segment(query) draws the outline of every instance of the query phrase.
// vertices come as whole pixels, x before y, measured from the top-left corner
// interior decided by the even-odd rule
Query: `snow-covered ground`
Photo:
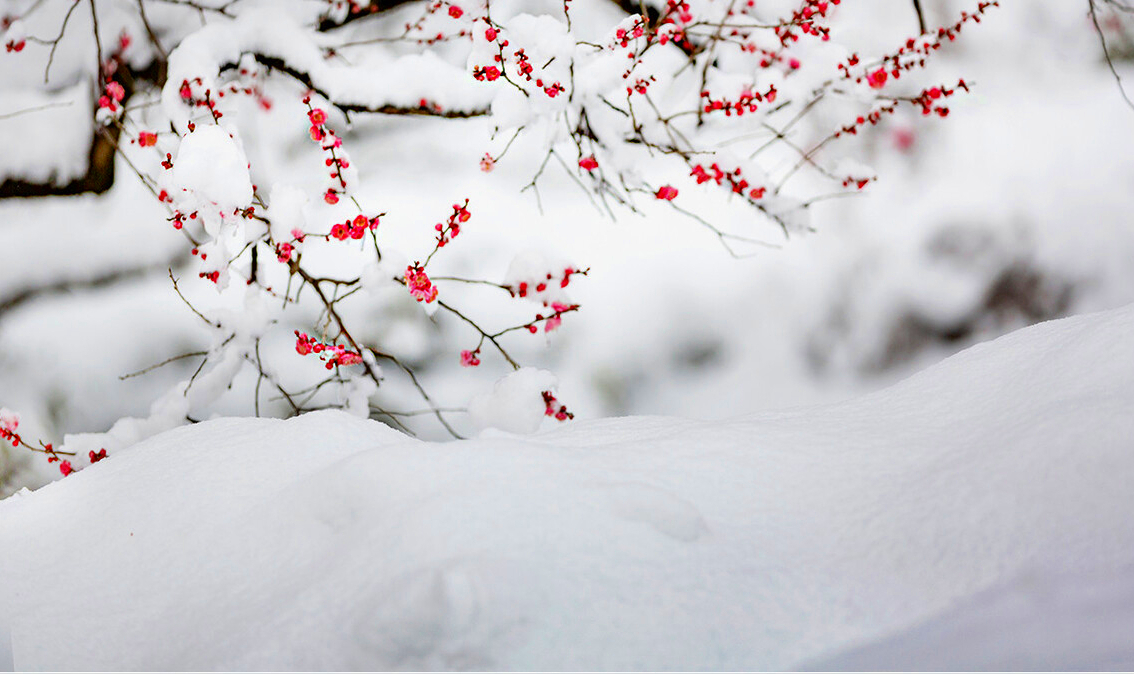
[[[29,669],[756,669],[874,667],[1089,669],[1134,666],[1134,518],[1130,517],[1130,486],[1134,481],[1134,305],[1121,309],[1044,323],[972,348],[888,389],[849,401],[712,422],[660,417],[632,417],[582,421],[528,437],[489,430],[474,440],[438,444],[410,439],[382,425],[329,411],[288,420],[220,419],[166,432],[57,483],[0,502],[0,625],[10,628],[14,666]]]

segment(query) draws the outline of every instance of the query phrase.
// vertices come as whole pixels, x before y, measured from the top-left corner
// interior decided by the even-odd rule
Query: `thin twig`
[[[1128,107],[1134,110],[1134,104],[1128,96],[1123,86],[1119,75],[1112,60],[1105,37],[1097,16],[1095,0],[1088,0],[1089,8],[1089,13],[1100,42],[1107,65],[1116,81],[1121,95]]]

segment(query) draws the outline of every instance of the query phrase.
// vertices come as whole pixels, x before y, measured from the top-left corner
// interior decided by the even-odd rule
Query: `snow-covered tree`
[[[975,25],[999,3],[981,0],[940,26],[926,25],[918,1],[909,6],[909,37],[873,54],[830,39],[841,0],[538,1],[154,0],[30,0],[7,3],[3,22],[6,67],[20,69],[4,96],[21,101],[5,121],[29,128],[27,137],[6,139],[7,156],[0,162],[0,199],[103,193],[120,180],[140,183],[164,213],[157,222],[177,244],[166,266],[130,267],[130,228],[107,248],[123,260],[101,283],[132,274],[168,276],[168,299],[209,332],[208,347],[185,351],[170,343],[159,365],[189,360],[196,369],[154,401],[147,416],[121,419],[106,433],[71,436],[59,447],[18,437],[18,416],[5,410],[0,430],[9,443],[44,453],[67,472],[154,433],[199,419],[244,376],[252,413],[279,415],[337,406],[411,432],[415,418],[429,417],[454,436],[479,425],[533,431],[545,417],[572,418],[550,372],[523,367],[513,345],[554,332],[581,308],[570,293],[589,271],[586,260],[570,260],[558,251],[509,250],[510,262],[445,259],[477,225],[478,194],[431,191],[429,174],[421,175],[428,219],[411,222],[359,187],[363,176],[351,148],[390,131],[369,118],[416,118],[449,125],[488,117],[492,134],[467,140],[483,147],[478,167],[492,178],[514,181],[537,202],[549,171],[567,175],[599,213],[610,217],[672,209],[717,239],[730,255],[743,256],[810,229],[807,212],[815,203],[864,191],[878,176],[856,159],[856,135],[897,113],[935,119],[949,116],[951,100],[971,89],[965,79],[935,80],[925,75],[935,53]],[[430,356],[459,367],[512,371],[461,409],[468,417],[455,422],[382,330],[408,312],[462,328],[457,347],[446,344]],[[89,124],[50,124],[50,115],[72,106],[90,107]],[[367,152],[363,160],[397,163],[405,157]],[[43,142],[31,128],[46,121],[50,139]]]

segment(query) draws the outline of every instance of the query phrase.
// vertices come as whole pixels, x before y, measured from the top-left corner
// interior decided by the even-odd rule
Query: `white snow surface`
[[[469,403],[469,414],[478,428],[495,428],[514,433],[529,434],[537,431],[545,415],[546,407],[541,395],[543,391],[548,391],[557,387],[557,380],[551,372],[534,368],[522,368],[500,379],[494,386],[492,391],[477,395]]]
[[[1129,624],[1134,546],[1129,487],[1134,481],[1134,305],[1122,309],[1044,323],[969,349],[893,387],[849,402],[710,422],[657,417],[633,417],[577,422],[526,438],[493,431],[469,441],[438,443],[415,441],[375,422],[326,411],[287,420],[221,418],[157,435],[56,483],[0,501],[0,623],[10,627],[14,666],[23,669],[776,669],[855,662],[836,653],[922,625],[937,635],[912,642],[930,650],[902,663],[950,669],[999,633],[1019,634],[1013,597],[1039,592],[1058,598],[1031,604],[1060,614],[1060,627],[1082,647],[1061,659],[1043,660],[1044,648],[1061,649],[1068,640],[1005,639],[997,665],[1079,669],[1134,662],[1134,642],[1089,640],[1103,610],[1112,637]],[[973,641],[932,616],[969,607],[985,638]]]
[[[253,194],[247,159],[235,140],[219,126],[202,126],[196,131],[186,135],[180,144],[173,173],[174,182],[183,190],[193,192],[197,198],[213,203],[226,213],[235,208],[248,206]]]

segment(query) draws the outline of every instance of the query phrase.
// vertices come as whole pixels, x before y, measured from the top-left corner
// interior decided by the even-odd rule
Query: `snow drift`
[[[527,438],[493,431],[471,441],[427,444],[340,413],[314,413],[290,420],[220,419],[164,433],[61,481],[0,502],[0,624],[9,626],[14,666],[29,669],[776,669],[809,666],[869,666],[894,649],[860,649],[842,661],[836,653],[921,626],[936,635],[901,640],[927,648],[902,664],[944,668],[988,661],[965,660],[965,630],[938,614],[1001,603],[1027,590],[1052,591],[1037,578],[1065,584],[1095,573],[1129,588],[1134,562],[1130,486],[1134,481],[1134,306],[1116,311],[1045,323],[972,348],[888,390],[845,403],[710,423],[646,417],[583,421]],[[1049,623],[1033,615],[1036,631],[1051,625],[1072,636],[1097,625],[1098,611],[1110,610],[1109,630],[1062,659],[1044,660],[1045,639],[1009,640],[996,665],[1086,669],[1132,663],[1130,593],[1109,596]],[[984,643],[1016,624],[1021,611],[982,612]],[[1067,602],[1040,603],[1059,613]]]

